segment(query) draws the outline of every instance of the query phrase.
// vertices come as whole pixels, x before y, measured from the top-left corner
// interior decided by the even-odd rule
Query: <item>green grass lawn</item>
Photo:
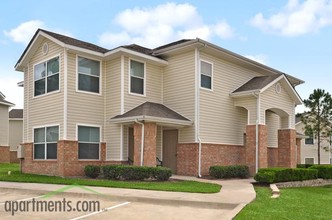
[[[244,220],[253,219],[257,220],[264,219],[264,220],[271,219],[289,219],[293,220],[318,219],[332,219],[332,186],[326,186],[324,187],[313,187],[297,188],[281,189],[281,196],[276,199],[271,199],[271,190],[267,187],[255,187],[256,193],[256,200],[244,208],[235,218],[237,220],[246,219]]]
[[[182,192],[201,193],[216,193],[220,191],[221,186],[217,184],[213,184],[193,181],[165,181],[161,182],[153,181],[122,181],[104,180],[100,180],[72,178],[66,178],[51,176],[40,175],[30,174],[23,174],[19,173],[19,164],[0,164],[0,181],[19,182],[41,183],[56,184],[62,184],[69,185],[73,184],[89,186],[97,186],[108,187],[121,188],[142,189],[147,190],[170,191]],[[8,175],[8,171],[11,171],[11,175]]]

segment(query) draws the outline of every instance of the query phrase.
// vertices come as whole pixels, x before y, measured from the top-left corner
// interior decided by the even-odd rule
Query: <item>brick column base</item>
[[[144,126],[144,146],[143,161],[143,165],[146,166],[156,166],[156,155],[157,133],[157,127],[156,123],[145,123]],[[134,165],[139,166],[141,163],[141,145],[142,131],[142,127],[140,124],[136,123],[134,125]]]
[[[246,163],[249,168],[250,174],[254,175],[256,171],[256,125],[247,125],[246,128]],[[267,155],[267,147],[268,143],[267,132],[267,126],[265,125],[258,125],[258,168],[266,168],[268,164]]]
[[[297,154],[297,164],[301,164],[301,139],[299,138],[296,139]]]
[[[293,129],[281,129],[279,130],[278,131],[278,163],[279,167],[286,167],[295,168],[296,166],[297,161],[296,154],[296,131]]]

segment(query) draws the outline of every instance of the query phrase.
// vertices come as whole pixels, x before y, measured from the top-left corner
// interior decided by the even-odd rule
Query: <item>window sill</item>
[[[33,96],[33,99],[35,99],[43,97],[54,94],[61,93],[61,90],[57,90],[55,91],[54,91],[40,95],[36,96]]]
[[[57,162],[57,159],[33,159],[33,162]]]
[[[128,94],[130,95],[142,97],[146,97],[146,94],[141,94],[129,92]]]
[[[209,89],[204,87],[200,87],[200,89],[205,91],[212,92],[213,92],[213,89]]]
[[[97,161],[102,161],[99,159],[78,159],[79,162],[89,162],[92,161],[90,162]]]
[[[102,93],[100,92],[98,93],[92,92],[81,90],[76,89],[76,93],[80,93],[89,95],[102,96]]]

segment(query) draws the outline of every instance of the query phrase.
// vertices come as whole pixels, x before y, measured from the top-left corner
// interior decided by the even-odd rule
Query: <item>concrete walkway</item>
[[[231,219],[247,204],[254,200],[256,195],[252,185],[253,179],[220,180],[210,180],[184,176],[173,175],[172,179],[191,180],[215,183],[222,185],[222,189],[219,193],[209,194],[193,193],[171,192],[145,190],[123,189],[118,188],[96,187],[87,186],[87,188],[97,192],[114,200],[124,200],[134,202],[142,202],[155,204],[177,206],[185,206],[215,209],[223,209],[228,210],[226,216],[223,216],[223,219]],[[24,190],[39,192],[45,194],[45,192],[52,192],[65,187],[65,185],[51,184],[26,183],[6,182],[0,182],[0,188]],[[79,187],[74,187],[64,192],[74,194],[95,196],[95,193],[90,191],[85,190]]]

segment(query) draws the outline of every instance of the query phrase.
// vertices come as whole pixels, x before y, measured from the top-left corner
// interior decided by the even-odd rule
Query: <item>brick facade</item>
[[[242,146],[234,145],[212,144],[208,144],[202,143],[201,156],[201,175],[209,175],[209,167],[215,165],[223,165],[225,166],[230,165],[245,164],[245,148]],[[182,175],[198,176],[198,165],[199,145],[196,143],[191,143],[187,144],[177,144],[177,174]]]
[[[246,128],[246,142],[245,151],[246,163],[249,167],[250,174],[254,174],[256,170],[256,125],[247,125]],[[266,168],[268,165],[267,147],[268,143],[268,139],[267,126],[265,125],[258,125],[258,156],[259,160],[258,165],[259,168]]]
[[[278,148],[267,147],[269,148],[267,148],[268,162],[268,167],[278,167]]]
[[[117,161],[106,161],[106,143],[100,143],[100,160],[93,160],[89,161],[85,160],[78,160],[78,141],[60,140],[58,141],[57,156],[57,160],[33,160],[33,143],[27,143],[23,144],[25,157],[22,161],[22,173],[29,173],[49,175],[60,176],[84,176],[84,167],[87,165],[96,165],[117,164],[122,163]]]
[[[146,166],[156,166],[156,156],[157,134],[157,127],[156,123],[145,123],[144,126],[144,142],[143,165]],[[138,165],[139,166],[141,162],[141,143],[142,131],[142,127],[140,124],[136,123],[134,125],[134,165]]]
[[[278,166],[281,167],[288,167],[295,168],[296,166],[297,161],[296,154],[296,130],[292,129],[281,129],[279,130],[278,131]]]
[[[297,157],[297,164],[301,164],[301,139],[299,138],[296,139],[297,155],[296,153]]]
[[[0,146],[0,163],[10,163],[10,147],[8,146]]]

